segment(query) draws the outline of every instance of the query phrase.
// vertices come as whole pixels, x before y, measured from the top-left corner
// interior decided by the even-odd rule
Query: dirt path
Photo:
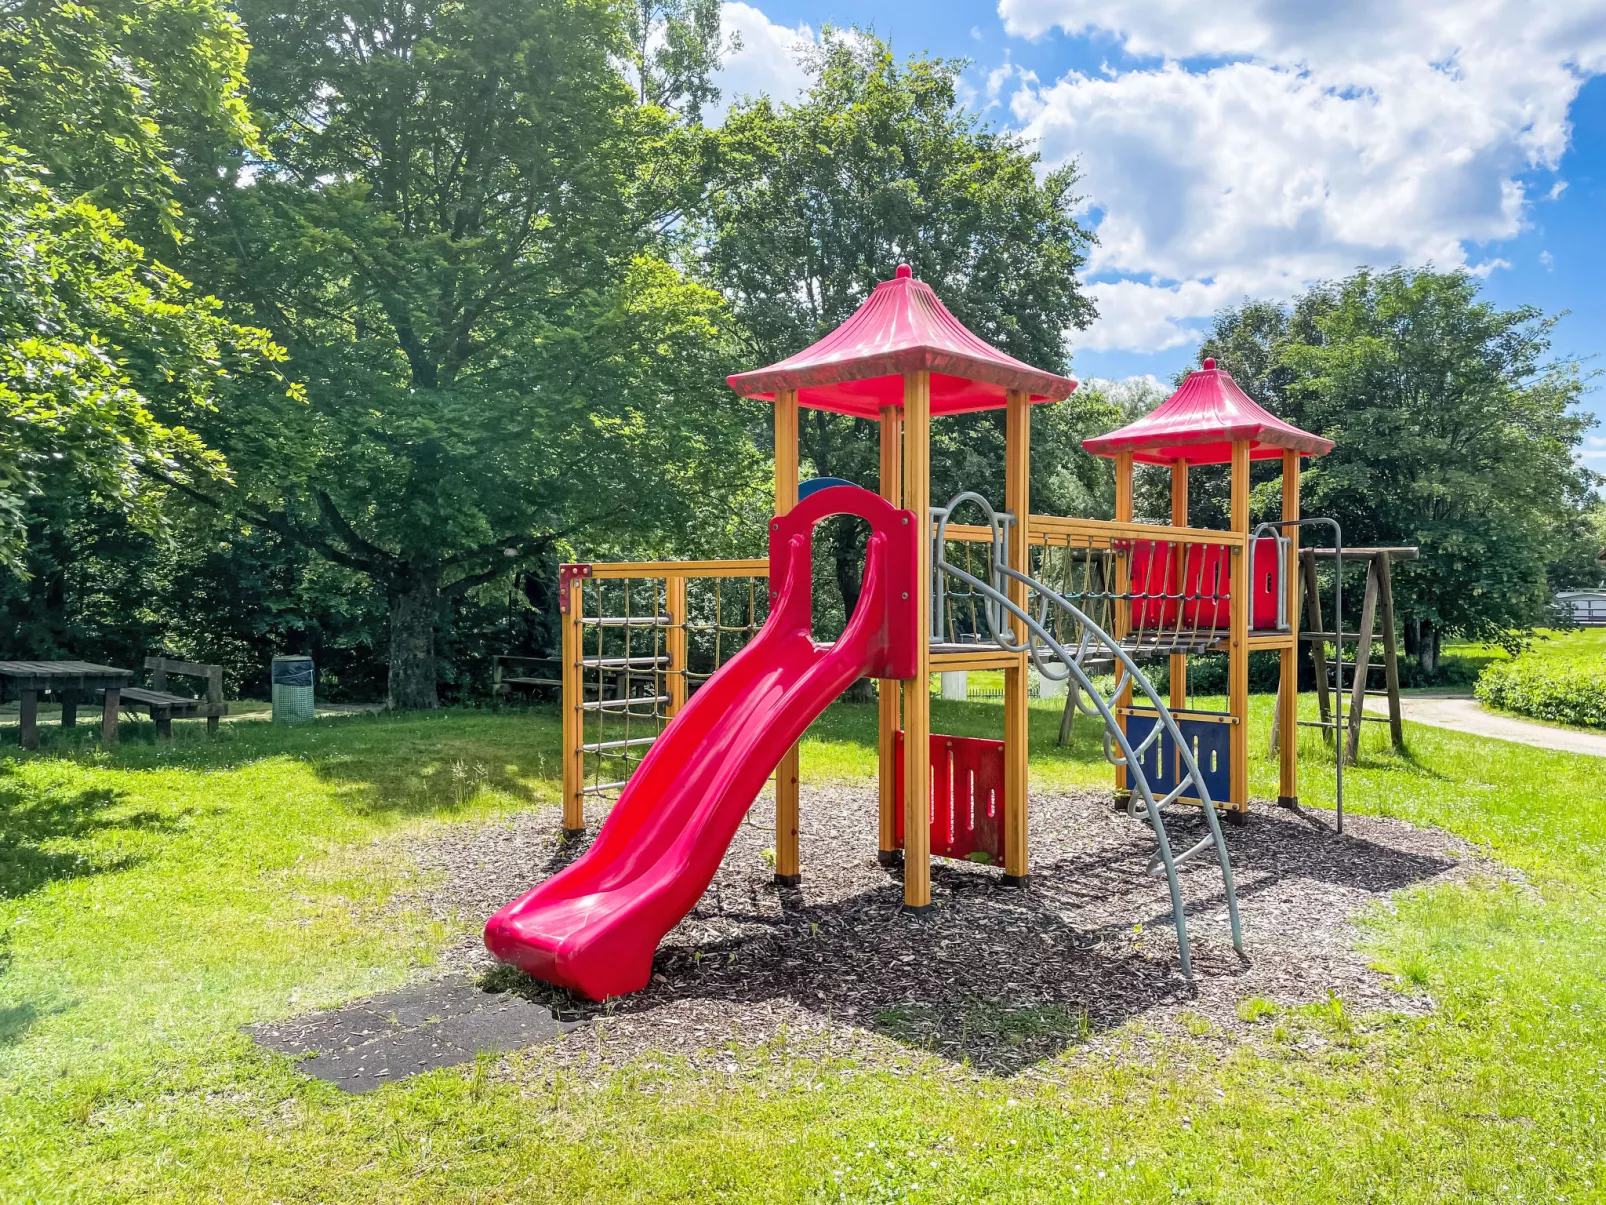
[[[1547,749],[1602,757],[1606,757],[1606,734],[1583,732],[1488,712],[1471,696],[1402,696],[1402,716],[1410,721],[1475,735]],[[1386,714],[1386,700],[1367,699],[1367,711]]]

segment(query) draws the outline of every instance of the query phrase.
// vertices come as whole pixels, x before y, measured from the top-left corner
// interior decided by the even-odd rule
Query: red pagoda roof
[[[1175,393],[1148,415],[1105,435],[1084,440],[1082,445],[1094,455],[1112,457],[1121,452],[1132,452],[1137,462],[1167,465],[1183,459],[1193,464],[1229,463],[1233,441],[1249,440],[1251,459],[1279,459],[1287,449],[1306,455],[1323,455],[1332,449],[1333,442],[1296,428],[1271,414],[1240,389],[1227,371],[1217,368],[1214,359],[1205,359],[1201,370],[1192,371]]]
[[[1076,381],[1033,368],[993,347],[965,328],[946,308],[929,285],[913,278],[909,266],[899,265],[894,279],[877,285],[861,307],[839,327],[813,345],[771,366],[726,378],[730,386],[745,397],[773,399],[777,391],[797,389],[801,406],[875,419],[884,405],[903,406],[903,373],[925,370],[931,373],[931,414],[938,415],[1003,407],[1009,390],[1025,391],[1033,402],[1058,401],[1076,389]]]

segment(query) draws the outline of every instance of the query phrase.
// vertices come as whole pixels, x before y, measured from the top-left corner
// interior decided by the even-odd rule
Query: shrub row
[[[1606,728],[1606,666],[1595,668],[1555,660],[1519,657],[1509,661],[1492,663],[1483,670],[1476,683],[1475,694],[1485,705],[1548,721],[1580,726]]]

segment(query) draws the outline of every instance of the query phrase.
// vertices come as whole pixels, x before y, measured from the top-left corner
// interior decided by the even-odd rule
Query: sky
[[[720,73],[725,100],[757,92],[788,100],[805,85],[794,51],[828,26],[869,26],[901,56],[923,52],[966,59],[965,97],[987,120],[1032,139],[1046,169],[1077,160],[1085,197],[1082,219],[1099,234],[1084,278],[1101,311],[1097,323],[1070,336],[1074,375],[1115,379],[1151,375],[1163,381],[1196,361],[1197,343],[1213,312],[1248,297],[1285,301],[1309,285],[1370,265],[1465,267],[1482,277],[1487,298],[1502,307],[1530,304],[1562,317],[1554,333],[1554,353],[1606,370],[1606,0],[995,0],[762,0],[724,4],[724,24],[742,43]],[[1589,467],[1606,474],[1606,379],[1584,402],[1603,421],[1581,452]]]

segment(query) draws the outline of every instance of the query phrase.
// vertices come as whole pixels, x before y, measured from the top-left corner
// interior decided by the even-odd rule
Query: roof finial
[[[906,279],[912,277],[912,269],[910,265],[906,264],[900,264],[896,267],[895,274],[895,278],[900,279]]]
[[[1216,367],[1216,360],[1213,358],[1207,358],[1203,360],[1202,368],[1205,370],[1214,370]]]

